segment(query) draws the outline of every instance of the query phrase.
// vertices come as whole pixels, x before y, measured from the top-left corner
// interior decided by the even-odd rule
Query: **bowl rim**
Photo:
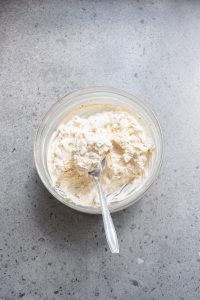
[[[97,92],[109,92],[121,95],[127,98],[132,99],[140,106],[149,114],[153,121],[155,123],[159,133],[161,150],[160,151],[159,163],[153,177],[152,178],[141,193],[137,198],[121,206],[122,207],[114,208],[110,207],[110,212],[112,213],[120,211],[127,208],[140,200],[152,185],[160,172],[161,166],[163,162],[164,152],[164,142],[163,133],[159,122],[153,110],[141,99],[133,94],[117,88],[105,86],[90,86],[92,87],[81,88],[74,91],[70,92],[64,96],[59,98],[47,111],[43,116],[40,121],[37,128],[34,140],[34,159],[36,170],[43,184],[50,193],[59,201],[65,205],[75,210],[83,213],[96,214],[101,214],[101,208],[86,207],[78,205],[72,202],[68,202],[63,200],[63,198],[58,198],[58,193],[56,193],[54,189],[50,187],[44,179],[39,165],[37,154],[37,147],[38,139],[41,130],[44,126],[49,116],[61,102],[65,102],[68,98],[68,100],[73,97],[79,96],[83,94],[87,94]]]

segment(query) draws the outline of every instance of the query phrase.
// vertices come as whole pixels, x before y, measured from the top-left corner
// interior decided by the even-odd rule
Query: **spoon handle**
[[[108,208],[107,203],[99,178],[96,177],[95,180],[97,187],[99,195],[99,198],[101,206],[103,219],[104,227],[106,235],[106,238],[110,249],[112,253],[119,253],[119,249],[118,240],[115,228],[112,220],[111,215]]]

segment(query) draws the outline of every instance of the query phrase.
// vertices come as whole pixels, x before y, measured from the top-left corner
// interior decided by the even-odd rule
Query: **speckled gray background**
[[[200,1],[173,0],[169,1],[108,1],[56,1],[0,0],[0,158],[1,162],[0,175],[1,180],[0,199],[0,298],[7,300],[19,299],[36,300],[70,299],[77,300],[109,299],[130,300],[187,300],[200,299],[200,185],[199,181],[200,169]],[[100,217],[78,213],[60,204],[45,190],[35,171],[33,157],[33,140],[37,126],[42,116],[57,99],[76,89],[93,85],[106,85],[124,89],[141,97],[154,109],[161,123],[165,139],[165,160],[159,177],[143,199],[137,204],[113,216],[120,241],[121,255],[111,255],[107,248]]]

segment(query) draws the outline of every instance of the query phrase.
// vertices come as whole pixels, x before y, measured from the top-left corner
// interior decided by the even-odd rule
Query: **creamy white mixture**
[[[154,146],[148,137],[144,128],[138,118],[126,111],[116,111],[106,111],[94,114],[86,118],[74,117],[70,120],[61,124],[54,133],[49,145],[48,158],[48,169],[53,182],[68,202],[69,201],[85,206],[99,206],[98,196],[95,184],[93,179],[87,172],[96,169],[103,158],[106,157],[106,167],[101,178],[104,190],[106,194],[114,193],[128,183],[133,183],[143,176],[146,171],[154,149]]]

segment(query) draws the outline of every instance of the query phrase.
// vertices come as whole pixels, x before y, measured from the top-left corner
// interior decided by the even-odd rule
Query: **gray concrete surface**
[[[200,221],[199,217],[200,209],[200,140],[200,1],[172,0],[154,1],[60,1],[1,0],[0,5],[0,156],[1,163],[0,216],[0,299],[43,299],[81,299],[157,300],[164,299],[193,300],[200,299]],[[111,255],[107,249],[101,217],[81,214],[66,207],[59,203],[45,190],[35,171],[33,157],[33,142],[36,128],[43,114],[58,98],[76,89],[93,85],[105,85],[117,87],[134,93],[143,98],[153,108],[160,120],[164,134],[166,147],[164,163],[159,177],[143,199],[137,204],[113,216],[119,234],[121,255]]]

